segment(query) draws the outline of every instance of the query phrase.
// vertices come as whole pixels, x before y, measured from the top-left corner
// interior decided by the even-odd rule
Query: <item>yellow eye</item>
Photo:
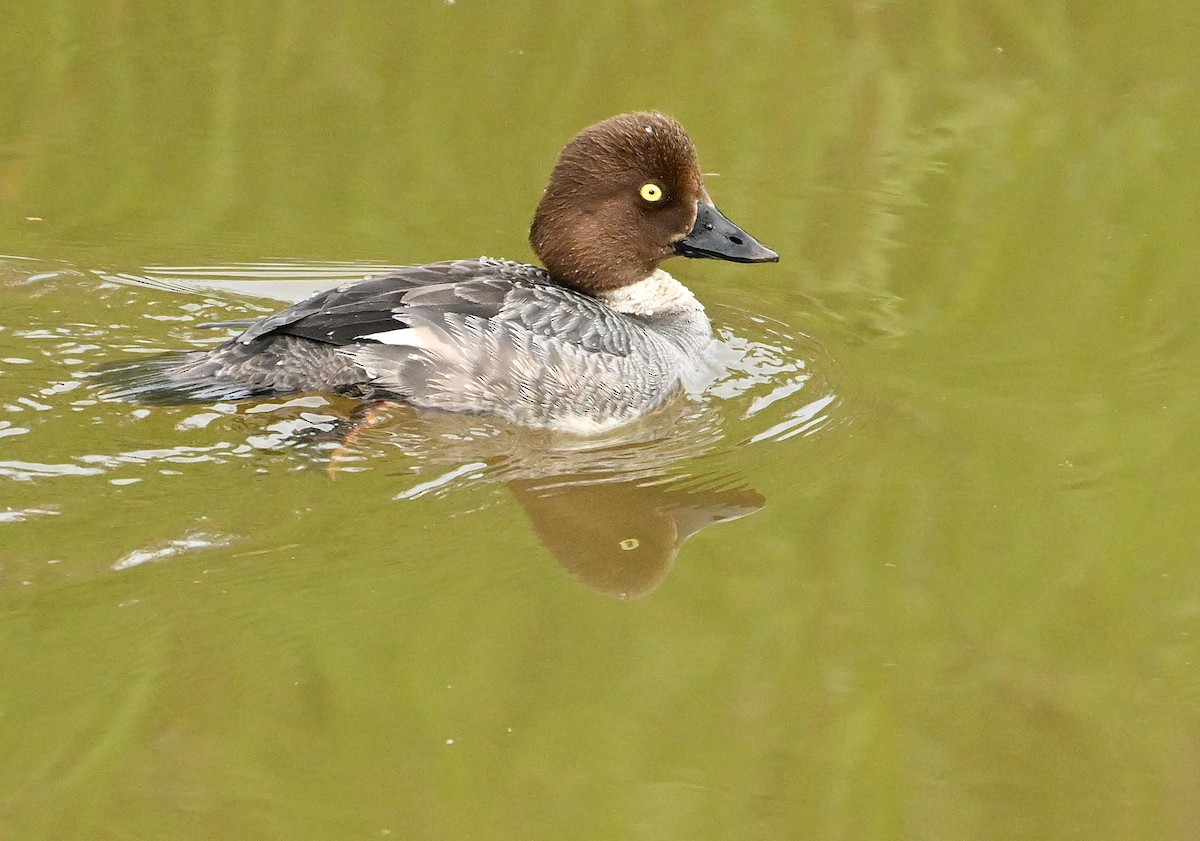
[[[663,197],[663,191],[661,187],[654,183],[646,183],[640,189],[640,196],[648,202],[659,202]]]

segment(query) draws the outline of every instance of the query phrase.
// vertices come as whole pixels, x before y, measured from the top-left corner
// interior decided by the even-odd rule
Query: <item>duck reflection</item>
[[[545,431],[513,427],[490,419],[449,414],[419,413],[407,407],[395,407],[384,422],[364,432],[354,419],[349,427],[374,443],[396,446],[418,462],[413,472],[422,479],[397,492],[395,500],[412,500],[428,494],[443,495],[480,481],[505,485],[521,506],[542,544],[564,570],[590,588],[615,598],[636,598],[654,591],[668,575],[684,543],[704,528],[750,515],[764,506],[761,494],[722,476],[697,479],[695,473],[679,469],[685,461],[691,466],[723,438],[713,411],[681,399],[643,422],[599,439],[581,439]],[[371,444],[359,439],[345,461],[374,460],[359,448]]]

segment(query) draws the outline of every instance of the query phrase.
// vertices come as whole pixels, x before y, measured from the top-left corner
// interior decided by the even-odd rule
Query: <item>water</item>
[[[0,838],[1191,838],[1200,828],[1200,616],[1197,363],[1200,14],[1188,3],[1017,6],[602,4],[556,9],[459,0],[364,11],[314,4],[269,9],[226,3],[160,10],[101,2],[38,4],[8,12],[0,68],[0,528]],[[96,401],[84,374],[104,361],[219,342],[226,333],[197,325],[266,313],[310,289],[402,264],[484,254],[527,259],[527,222],[560,145],[583,125],[644,106],[671,112],[692,132],[717,205],[783,257],[767,267],[676,260],[667,266],[704,300],[726,346],[727,373],[705,394],[607,438],[582,443],[484,420],[394,412],[346,442],[355,405],[318,396],[253,404],[151,408]]]

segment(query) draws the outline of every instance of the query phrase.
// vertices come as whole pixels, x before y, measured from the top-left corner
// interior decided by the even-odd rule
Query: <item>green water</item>
[[[0,839],[442,838],[447,839],[1190,839],[1200,834],[1200,336],[1200,7],[1179,3],[656,3],[137,4],[99,1],[9,4],[0,51],[0,318]],[[558,149],[578,128],[615,113],[650,106],[677,116],[693,135],[716,203],[783,258],[778,265],[668,264],[705,302],[730,350],[730,373],[707,395],[615,440],[576,445],[474,419],[432,419],[401,412],[343,445],[340,426],[354,405],[317,398],[252,406],[142,408],[96,401],[81,377],[99,362],[220,340],[197,323],[264,313],[306,289],[393,265],[486,254],[528,260],[527,223]]]

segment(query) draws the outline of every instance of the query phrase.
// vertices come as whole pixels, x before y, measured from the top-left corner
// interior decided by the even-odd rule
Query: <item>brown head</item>
[[[703,185],[694,146],[679,122],[659,113],[647,112],[616,116],[585,129],[563,149],[536,212],[529,236],[534,250],[555,280],[591,295],[633,284],[651,275],[663,260],[675,254],[750,262],[776,261],[778,257],[717,212]]]

